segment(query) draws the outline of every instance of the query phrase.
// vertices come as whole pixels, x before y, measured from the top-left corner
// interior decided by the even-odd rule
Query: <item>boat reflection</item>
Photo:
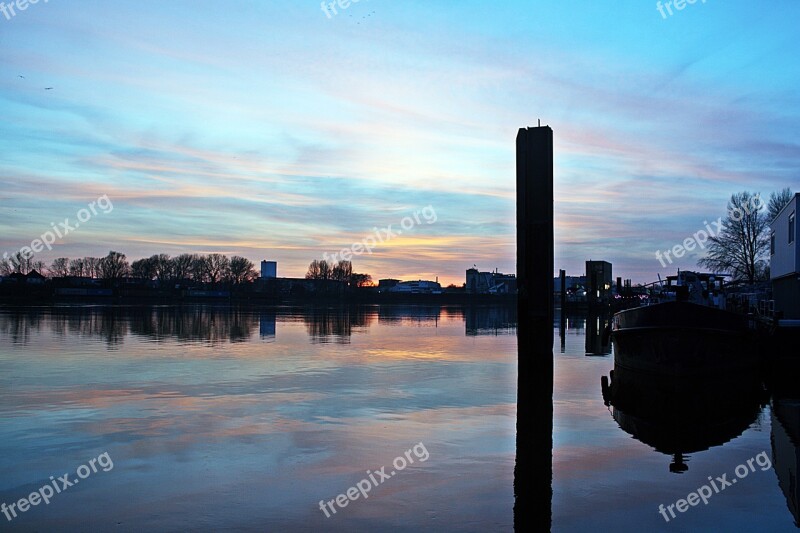
[[[687,470],[688,454],[699,452],[721,445],[741,435],[757,417],[765,401],[765,392],[756,374],[726,375],[722,377],[710,377],[666,376],[638,371],[616,365],[609,378],[602,376],[603,398],[620,428],[641,442],[664,454],[672,456],[673,460],[669,467],[671,472],[680,473]]]
[[[800,487],[798,483],[798,472],[800,464],[800,396],[796,393],[788,397],[782,397],[773,396],[771,407],[771,424],[772,464],[778,480],[778,484],[786,499],[787,506],[795,521],[795,526],[800,527]]]

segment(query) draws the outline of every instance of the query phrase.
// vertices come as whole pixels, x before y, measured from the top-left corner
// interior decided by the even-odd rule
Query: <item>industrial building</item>
[[[515,275],[504,274],[497,271],[493,272],[480,272],[475,268],[471,268],[466,271],[466,292],[470,294],[515,294],[517,290],[517,280]]]

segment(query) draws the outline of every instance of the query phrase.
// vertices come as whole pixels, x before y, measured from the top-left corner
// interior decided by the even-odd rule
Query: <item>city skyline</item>
[[[417,224],[368,253],[352,258],[354,269],[380,278],[439,279],[443,285],[463,283],[465,270],[476,264],[481,271],[515,272],[515,136],[519,128],[543,123],[553,127],[555,159],[555,267],[579,276],[587,259],[611,261],[615,274],[641,283],[697,265],[698,250],[663,268],[654,254],[679,244],[724,213],[728,197],[741,189],[768,194],[786,187],[797,189],[800,154],[794,122],[800,108],[794,90],[800,75],[791,56],[798,38],[792,26],[800,7],[785,1],[759,11],[749,2],[701,2],[663,17],[654,3],[617,2],[614,9],[588,2],[579,8],[521,3],[462,2],[457,5],[362,0],[328,18],[317,2],[287,4],[246,2],[222,10],[219,3],[84,2],[80,9],[54,2],[32,4],[10,17],[0,15],[0,41],[7,53],[0,78],[0,131],[8,143],[0,157],[3,192],[0,252],[12,254],[104,194],[113,202],[113,212],[94,216],[38,256],[48,264],[56,257],[103,256],[110,250],[124,251],[130,260],[158,253],[218,253],[278,261],[284,276],[303,277],[310,261],[339,252],[431,205],[437,222]]]

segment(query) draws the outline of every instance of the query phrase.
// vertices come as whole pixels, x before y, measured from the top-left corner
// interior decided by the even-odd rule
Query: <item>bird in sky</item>
[[[47,90],[48,91],[53,89],[53,87],[47,87],[43,90]]]
[[[25,76],[21,75],[18,75],[19,78],[24,79],[25,79]]]

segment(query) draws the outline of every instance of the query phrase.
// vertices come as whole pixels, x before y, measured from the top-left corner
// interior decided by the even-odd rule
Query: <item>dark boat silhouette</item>
[[[662,302],[618,312],[613,316],[611,334],[614,347],[615,365],[627,369],[683,378],[713,376],[755,371],[759,367],[758,331],[754,320],[746,315],[726,310],[722,276],[684,271],[675,276],[670,276],[660,295]]]
[[[713,378],[674,377],[636,371],[616,364],[610,380],[604,376],[602,380],[603,397],[619,427],[641,442],[659,452],[674,457],[669,471],[680,473],[688,469],[686,455],[706,450],[723,444],[741,435],[757,417],[764,399],[764,390],[755,374],[726,375]]]

